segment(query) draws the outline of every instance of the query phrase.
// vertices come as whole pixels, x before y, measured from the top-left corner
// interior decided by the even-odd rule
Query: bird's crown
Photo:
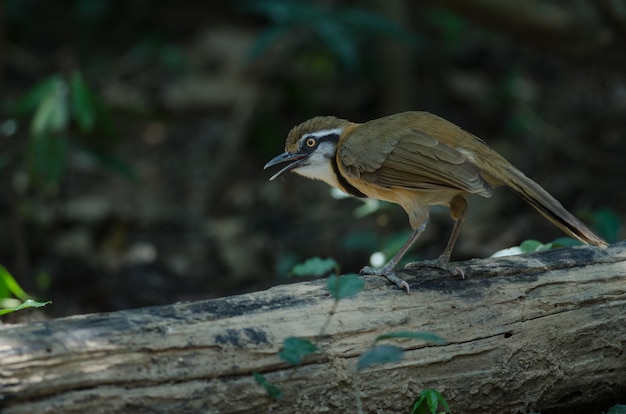
[[[302,141],[304,137],[313,136],[319,137],[333,133],[340,136],[344,129],[350,123],[349,121],[331,116],[319,116],[310,119],[292,128],[288,135],[285,146],[285,151],[289,153],[295,153],[300,149]]]

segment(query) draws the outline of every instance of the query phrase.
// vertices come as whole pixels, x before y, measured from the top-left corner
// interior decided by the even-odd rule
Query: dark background
[[[333,199],[327,186],[292,174],[274,182],[267,181],[274,171],[263,171],[264,163],[282,151],[289,128],[315,115],[334,115],[359,122],[406,110],[425,110],[443,116],[482,138],[611,242],[623,237],[618,225],[625,220],[626,198],[624,191],[626,104],[626,7],[620,1],[558,2],[496,2],[329,1],[323,2],[255,1],[230,2],[3,0],[0,9],[0,262],[39,300],[53,300],[53,304],[22,317],[60,316],[210,298],[261,289],[287,281],[293,265],[314,256],[335,258],[344,272],[358,272],[375,250],[393,252],[410,232],[406,214],[397,206],[384,205],[361,219],[354,216],[362,201]],[[509,191],[499,189],[492,199],[471,199],[469,216],[452,260],[483,257],[531,238],[547,242],[564,235]],[[109,120],[86,132],[75,119],[44,139],[66,139],[70,149],[55,156],[33,138],[32,113],[14,110],[35,85],[56,74],[64,85],[78,71],[99,103],[97,118]],[[453,225],[445,209],[433,209],[430,227],[411,252],[411,259],[438,257]]]

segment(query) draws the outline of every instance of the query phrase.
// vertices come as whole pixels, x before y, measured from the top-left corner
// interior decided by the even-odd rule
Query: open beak
[[[275,174],[269,179],[271,181],[285,173],[300,166],[308,156],[304,154],[284,152],[271,160],[264,166],[264,169],[285,162],[291,162]]]

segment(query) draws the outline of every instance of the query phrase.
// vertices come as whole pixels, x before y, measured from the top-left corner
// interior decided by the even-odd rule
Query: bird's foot
[[[383,276],[387,278],[390,282],[395,283],[401,290],[405,290],[409,294],[410,288],[407,282],[396,275],[393,267],[389,266],[384,266],[380,268],[376,268],[368,266],[364,266],[360,271],[360,275],[372,275]]]
[[[463,269],[459,267],[449,264],[449,256],[443,255],[437,259],[431,260],[427,260],[416,262],[412,262],[405,265],[404,269],[414,269],[422,267],[428,267],[441,269],[455,276],[461,276],[462,279],[465,279],[465,275]]]

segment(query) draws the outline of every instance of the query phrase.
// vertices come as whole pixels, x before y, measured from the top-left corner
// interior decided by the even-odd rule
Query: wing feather
[[[482,177],[479,169],[463,151],[443,143],[436,137],[428,133],[420,122],[421,113],[415,112],[403,117],[395,115],[363,124],[346,137],[339,147],[338,160],[346,173],[353,178],[359,178],[386,188],[397,187],[419,190],[455,189],[487,196],[491,195],[492,189]],[[467,133],[457,128],[450,131]]]

